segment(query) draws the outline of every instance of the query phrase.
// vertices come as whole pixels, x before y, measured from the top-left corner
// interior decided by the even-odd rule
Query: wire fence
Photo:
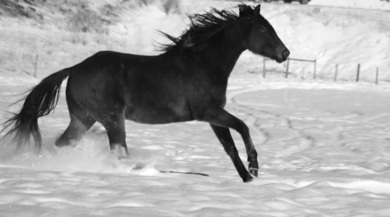
[[[390,82],[390,80],[388,77],[389,72],[381,71],[379,67],[374,68],[370,70],[362,71],[362,65],[364,64],[359,63],[355,64],[355,70],[351,70],[351,67],[348,67],[348,70],[339,70],[343,64],[334,64],[334,71],[329,71],[325,73],[318,74],[317,64],[319,60],[312,59],[288,58],[285,64],[279,65],[281,64],[276,65],[273,60],[267,58],[263,58],[262,72],[261,73],[263,78],[279,76],[284,78],[295,77],[302,79],[327,80],[333,80],[334,82],[341,81],[368,82],[378,84],[381,82]],[[302,69],[290,67],[297,62],[307,64],[303,67],[307,68],[304,71],[309,73],[302,73]],[[312,65],[311,67],[307,65]]]
[[[22,51],[12,50],[10,50],[2,48],[1,50],[0,48],[0,63],[5,70],[10,72],[23,73],[27,74],[36,78],[38,74],[39,59],[39,55],[34,53],[34,54],[27,53]]]

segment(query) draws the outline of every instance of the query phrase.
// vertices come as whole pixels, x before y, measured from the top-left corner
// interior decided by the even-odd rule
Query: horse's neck
[[[211,43],[208,49],[207,49],[202,53],[205,57],[214,67],[217,71],[211,73],[217,73],[221,76],[228,78],[242,52],[245,50],[240,40],[234,39],[227,37],[222,37],[215,40],[215,43]]]

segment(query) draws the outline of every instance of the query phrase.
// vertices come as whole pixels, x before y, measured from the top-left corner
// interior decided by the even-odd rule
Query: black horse
[[[141,123],[158,124],[196,120],[209,123],[227,153],[231,158],[241,178],[246,182],[251,181],[253,175],[258,176],[257,153],[251,139],[248,128],[244,122],[224,110],[228,78],[240,54],[247,49],[253,52],[275,60],[280,63],[286,60],[289,55],[289,51],[279,38],[271,25],[260,13],[260,5],[254,7],[242,4],[238,6],[239,16],[232,11],[212,9],[209,13],[190,15],[191,26],[179,38],[163,33],[173,43],[162,46],[163,53],[156,56],[144,56],[107,51],[99,52],[72,67],[64,69],[45,78],[28,94],[20,112],[4,123],[4,129],[11,128],[6,136],[13,135],[19,147],[28,145],[32,137],[37,148],[41,148],[41,139],[37,119],[50,113],[57,104],[61,85],[64,79],[68,77],[66,96],[70,117],[70,125],[56,142],[56,147],[67,146],[73,141],[79,140],[91,127],[96,122],[101,123],[107,131],[111,151],[128,155],[126,142],[125,119]],[[249,173],[240,159],[229,129],[237,130],[243,138],[247,152],[249,164]]]

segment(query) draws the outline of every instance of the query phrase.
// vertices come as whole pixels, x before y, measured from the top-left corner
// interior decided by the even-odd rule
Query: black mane
[[[228,26],[238,21],[240,17],[235,12],[231,11],[223,10],[218,10],[214,8],[204,14],[197,14],[189,16],[190,21],[190,25],[189,29],[184,32],[181,36],[175,37],[166,33],[162,32],[161,33],[174,43],[168,44],[163,44],[160,51],[168,51],[174,48],[179,48],[187,50],[198,50],[205,46],[206,42],[214,36],[219,33]],[[242,7],[248,10],[253,10],[252,6],[242,4],[238,7]],[[253,21],[255,16],[251,16],[244,18],[249,21]]]

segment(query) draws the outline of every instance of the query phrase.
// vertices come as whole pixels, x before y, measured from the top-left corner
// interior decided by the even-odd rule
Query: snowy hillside
[[[91,1],[80,5],[79,1],[67,1],[74,4],[48,3],[38,0],[30,7],[39,7],[36,11],[37,15],[29,15],[34,18],[3,16],[0,24],[1,34],[0,49],[4,55],[2,72],[14,73],[33,72],[35,60],[38,54],[37,73],[40,78],[60,69],[75,64],[90,55],[100,50],[114,50],[123,52],[153,55],[157,53],[158,45],[167,41],[157,30],[163,31],[176,36],[181,34],[188,23],[187,14],[199,13],[214,7],[220,9],[229,8],[237,10],[235,1],[201,1],[183,0],[171,5],[164,4],[169,1],[111,1],[107,3],[103,1]],[[338,64],[339,78],[345,80],[354,80],[357,66],[360,63],[362,80],[373,82],[377,66],[380,72],[380,80],[390,80],[390,22],[390,17],[388,12],[347,9],[279,4],[263,4],[262,13],[272,23],[282,39],[291,51],[291,57],[317,60],[317,71],[321,79],[333,79],[336,65]],[[241,65],[245,66],[245,70],[254,73],[262,73],[262,58],[252,55],[248,52],[243,55],[238,64],[237,71],[242,72]],[[296,78],[312,78],[313,65],[294,62],[290,66],[291,72]],[[285,71],[286,65],[271,64],[266,67],[280,73]],[[326,1],[317,0],[312,3],[319,4]]]
[[[69,124],[64,87],[55,113],[39,120],[43,138],[43,151],[39,154],[29,152],[16,154],[12,151],[15,144],[0,142],[0,217],[19,216],[33,217],[114,216],[196,217],[215,216],[307,217],[320,216],[355,217],[366,216],[373,217],[390,216],[390,86],[390,32],[388,12],[320,7],[326,0],[313,0],[309,6],[263,3],[261,12],[272,24],[295,58],[317,59],[319,80],[312,81],[312,65],[290,62],[290,79],[282,78],[286,65],[267,62],[268,73],[266,79],[262,79],[263,58],[247,52],[242,55],[229,81],[226,109],[247,123],[259,154],[260,176],[250,183],[242,183],[231,161],[206,123],[196,122],[162,125],[144,125],[126,121],[126,133],[131,159],[119,160],[110,154],[108,140],[104,128],[96,123],[83,140],[69,148],[57,149],[53,143]],[[7,120],[12,112],[17,111],[22,103],[12,104],[21,98],[21,94],[39,82],[45,76],[76,63],[100,50],[108,50],[151,55],[159,53],[156,48],[160,44],[168,41],[155,30],[160,30],[176,36],[181,34],[188,24],[185,14],[201,13],[212,8],[237,10],[237,1],[184,0],[180,1],[140,0],[90,0],[86,1],[70,0],[48,1],[44,0],[2,1],[0,7],[0,122]],[[232,132],[240,156],[245,164],[246,156],[244,144],[237,132]],[[355,83],[356,66],[360,62],[362,79],[370,82]],[[339,64],[339,78],[349,81],[333,82],[335,64]],[[380,85],[372,84],[376,67],[380,70]],[[168,171],[202,173],[209,175],[162,173],[158,171]],[[30,75],[36,67],[38,76],[34,78]]]

